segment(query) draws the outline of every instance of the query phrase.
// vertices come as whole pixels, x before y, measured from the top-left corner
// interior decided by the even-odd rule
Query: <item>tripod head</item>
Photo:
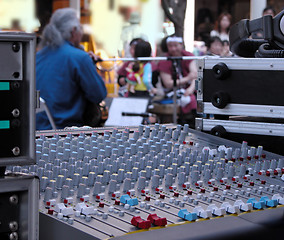
[[[277,15],[273,18],[270,14],[257,19],[252,20],[244,19],[235,24],[231,27],[229,35],[230,43],[230,48],[232,52],[242,57],[268,57],[275,58],[284,57],[284,10]],[[263,30],[263,39],[254,39],[250,38],[253,33],[258,31]]]

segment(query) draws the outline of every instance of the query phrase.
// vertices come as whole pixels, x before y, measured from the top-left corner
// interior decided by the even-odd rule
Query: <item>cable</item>
[[[266,43],[267,44],[262,44],[259,48],[255,55],[255,57],[262,58],[284,58],[284,50],[281,50],[269,49],[270,47],[270,45]]]

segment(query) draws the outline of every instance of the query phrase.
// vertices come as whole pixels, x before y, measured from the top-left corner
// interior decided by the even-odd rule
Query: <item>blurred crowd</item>
[[[232,24],[232,15],[226,12],[220,14],[214,24],[213,17],[211,11],[207,8],[203,8],[199,10],[197,15],[196,26],[196,33],[194,47],[194,51],[193,51],[196,56],[201,56],[205,55],[225,57],[232,57],[233,55],[229,48],[229,34],[230,28]],[[262,16],[269,15],[273,17],[276,15],[275,9],[271,6],[267,6],[267,7],[263,9]],[[251,37],[254,39],[259,39],[263,38],[261,30],[253,33]]]
[[[229,47],[229,33],[232,22],[232,16],[225,12],[220,14],[214,25],[212,15],[208,9],[203,9],[198,13],[196,25],[197,33],[193,54],[185,50],[183,38],[174,34],[163,38],[158,47],[157,56],[165,56],[169,60],[151,61],[138,61],[134,58],[153,56],[152,47],[139,26],[139,16],[135,13],[130,19],[130,24],[127,28],[123,29],[120,56],[133,57],[133,60],[125,62],[115,69],[121,97],[136,97],[149,99],[149,104],[154,114],[157,107],[156,112],[163,116],[163,110],[159,111],[159,106],[169,106],[171,115],[174,110],[177,110],[179,124],[189,124],[193,129],[197,105],[195,83],[197,76],[197,67],[192,57],[197,56],[228,57],[235,57]],[[103,78],[96,69],[96,63],[102,60],[93,52],[86,52],[80,43],[83,35],[83,30],[75,11],[69,8],[56,10],[51,17],[50,22],[46,25],[40,38],[40,43],[37,49],[36,60],[36,86],[50,111],[57,128],[88,125],[93,126],[98,126],[98,106],[106,97],[107,93]],[[50,120],[44,111],[37,115],[37,130],[52,129]],[[263,10],[263,15],[269,14],[275,16],[275,11],[270,6]],[[257,32],[253,38],[262,38],[262,32]],[[148,123],[153,123],[159,121],[159,117],[151,119]],[[20,29],[19,23],[14,22],[15,29]]]

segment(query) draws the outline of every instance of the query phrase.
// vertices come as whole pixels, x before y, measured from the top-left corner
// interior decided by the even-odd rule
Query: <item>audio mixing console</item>
[[[246,231],[251,234],[261,230],[259,223],[253,223],[249,216],[255,215],[257,219],[265,222],[267,217],[275,220],[283,221],[284,187],[284,157],[264,151],[262,147],[250,147],[245,141],[241,144],[233,142],[190,129],[185,125],[157,125],[151,126],[142,126],[127,128],[77,129],[37,132],[36,151],[37,164],[29,166],[13,166],[6,168],[10,171],[35,174],[40,178],[40,239],[96,239],[116,238],[121,239],[137,239],[141,236],[148,238],[184,239],[197,236],[194,230],[204,225],[204,230],[199,230],[198,236],[205,234],[208,227],[220,222],[223,230],[218,234],[217,228],[212,230],[221,239],[222,234],[229,240],[235,230],[236,236]],[[213,238],[211,231],[206,239]],[[168,235],[163,236],[162,231]],[[230,232],[228,228],[234,228]]]

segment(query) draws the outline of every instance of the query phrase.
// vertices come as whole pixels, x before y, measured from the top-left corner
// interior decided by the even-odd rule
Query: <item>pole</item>
[[[77,16],[80,20],[80,0],[70,0],[69,4],[70,8],[72,8],[76,10]]]
[[[177,60],[173,60],[172,63],[172,71],[173,87],[173,94],[174,92],[173,99],[173,123],[176,124],[177,124],[177,69],[178,65],[177,64]]]
[[[186,15],[185,14],[184,27],[184,33],[183,40],[184,38],[185,49],[190,52],[192,52],[194,48],[194,35],[195,9],[195,4],[196,0],[187,0]]]
[[[265,8],[267,4],[267,0],[251,0],[250,3],[250,19],[254,19],[258,18],[262,16],[262,12],[264,8]]]
[[[103,59],[99,59],[98,62],[107,61],[154,61],[169,60],[167,61],[176,60],[197,60],[202,59],[209,58],[211,57],[207,57],[187,56],[183,56],[179,57],[146,57],[128,58],[113,58]]]

